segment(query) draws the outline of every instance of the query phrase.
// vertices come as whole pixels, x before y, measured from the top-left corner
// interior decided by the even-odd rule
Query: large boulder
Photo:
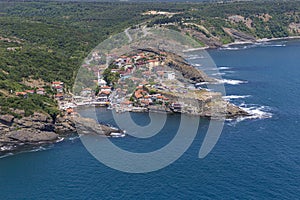
[[[58,134],[57,134],[53,132],[44,131],[40,131],[35,129],[22,129],[20,130],[12,131],[7,134],[6,137],[14,141],[22,142],[26,143],[27,142],[31,143],[40,142],[48,142],[53,141],[58,139]]]
[[[10,126],[11,126],[14,120],[14,116],[12,115],[7,114],[5,115],[0,115],[0,123]]]
[[[52,120],[50,116],[46,114],[36,112],[30,117],[32,121],[37,122],[44,122],[48,123],[53,121]]]

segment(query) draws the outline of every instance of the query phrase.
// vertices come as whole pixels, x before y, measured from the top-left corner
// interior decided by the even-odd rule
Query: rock
[[[55,125],[50,123],[34,123],[32,127],[32,128],[42,131],[47,131],[54,132],[55,128]]]
[[[31,142],[29,143],[36,142],[40,142],[53,141],[58,139],[58,134],[54,133],[55,132],[40,131],[33,129],[29,128],[31,129],[23,129],[15,131],[11,131],[10,133],[6,135],[6,137],[12,140],[18,141],[21,142]]]
[[[14,110],[13,111],[13,112],[21,116],[24,116],[25,115],[25,111],[24,110],[16,109]]]
[[[250,116],[250,114],[244,110],[239,107],[234,105],[230,103],[228,103],[227,106],[226,112],[227,110],[226,117],[229,118],[235,118],[245,116]]]
[[[11,126],[14,120],[14,116],[12,115],[7,114],[5,115],[0,115],[0,123],[4,124],[8,126]]]
[[[256,40],[256,38],[251,35],[245,33],[232,28],[223,28],[224,31],[228,34],[236,40],[234,41],[241,42],[255,42]]]
[[[36,112],[29,118],[33,121],[42,122],[52,122],[52,119],[47,115],[42,113],[38,113]]]
[[[98,135],[109,136],[113,133],[122,133],[123,135],[123,131],[119,129],[113,128],[115,127],[110,127],[106,125],[100,124],[95,120],[94,119],[79,117],[75,117],[74,120],[75,123],[76,121],[76,128],[79,134],[91,134]]]
[[[205,75],[205,74],[193,67],[192,67],[184,62],[178,61],[179,60],[175,60],[171,59],[173,60],[167,60],[167,62],[168,66],[172,68],[181,72],[184,78],[188,79],[196,83],[203,82],[209,82],[213,80],[209,78]]]
[[[15,122],[14,122],[18,127],[23,128],[29,128],[33,126],[33,121],[29,120],[27,119],[29,118],[23,118],[19,119],[15,119]]]

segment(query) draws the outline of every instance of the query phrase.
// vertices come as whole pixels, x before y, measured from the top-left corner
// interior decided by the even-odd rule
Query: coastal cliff
[[[42,145],[43,144],[47,144],[54,143],[61,140],[65,137],[75,134],[96,134],[106,136],[111,136],[112,133],[123,133],[122,131],[102,124],[97,123],[95,120],[84,118],[77,115],[72,115],[57,116],[54,121],[48,114],[39,113],[35,112],[32,116],[22,116],[22,118],[17,118],[12,115],[8,114],[0,116],[0,152],[4,153],[6,152],[10,152]],[[23,113],[19,110],[14,112]],[[82,130],[89,130],[85,131]]]

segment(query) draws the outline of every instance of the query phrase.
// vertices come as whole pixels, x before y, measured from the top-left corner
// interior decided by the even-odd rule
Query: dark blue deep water
[[[226,84],[226,91],[232,102],[245,107],[258,115],[262,119],[243,120],[239,122],[226,122],[220,139],[208,156],[203,159],[198,159],[198,153],[209,121],[201,120],[198,135],[188,150],[184,153],[182,157],[167,167],[154,172],[143,174],[130,174],[114,170],[98,162],[83,146],[80,139],[73,138],[47,147],[41,151],[22,153],[0,159],[0,199],[299,199],[300,189],[299,183],[300,177],[300,61],[300,41],[279,41],[263,45],[234,48],[230,50],[213,50],[209,52],[219,67],[224,79],[231,80],[243,80],[242,84]],[[161,134],[147,140],[139,140],[130,136],[122,138],[116,138],[112,141],[126,150],[138,151],[150,151],[162,147],[171,140],[178,124],[178,118],[175,114],[168,118],[168,125]],[[140,124],[146,124],[150,121],[146,114],[135,114],[131,116]],[[104,121],[113,124],[110,111],[106,111],[101,114],[100,118]],[[83,114],[89,114],[87,109]]]

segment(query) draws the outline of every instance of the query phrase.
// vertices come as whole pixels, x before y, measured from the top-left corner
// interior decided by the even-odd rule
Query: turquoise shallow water
[[[111,169],[100,163],[92,156],[86,150],[79,139],[74,138],[55,145],[51,145],[40,151],[23,153],[0,159],[0,199],[149,199],[298,199],[300,191],[299,181],[300,177],[300,118],[300,95],[299,91],[300,87],[300,41],[279,41],[260,45],[234,48],[230,50],[213,50],[209,52],[219,67],[224,79],[245,81],[245,83],[232,85],[225,84],[227,95],[232,97],[231,101],[261,115],[272,114],[272,118],[247,120],[239,122],[226,122],[221,136],[217,144],[209,155],[203,159],[198,159],[198,153],[208,124],[208,120],[201,120],[198,134],[191,146],[176,162],[161,170],[145,174],[128,174]],[[174,137],[178,122],[178,116],[173,115],[168,118],[168,126],[159,134],[148,140],[141,140],[131,137],[117,138],[112,141],[121,148],[137,152],[150,151],[162,147]],[[140,124],[147,124],[149,120],[147,114],[135,114],[131,116]],[[110,111],[104,111],[98,117],[104,121],[113,124]],[[86,109],[83,114],[88,115],[90,111]],[[190,61],[197,64],[197,59]],[[237,95],[241,98],[235,97],[231,95]]]

